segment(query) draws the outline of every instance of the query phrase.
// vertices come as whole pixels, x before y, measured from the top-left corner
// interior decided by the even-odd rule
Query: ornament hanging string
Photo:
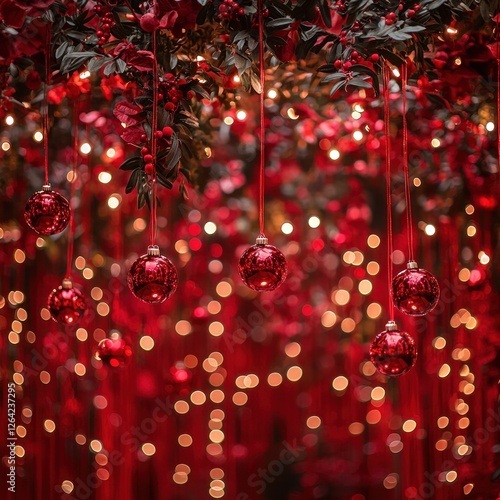
[[[74,247],[75,221],[73,205],[74,201],[75,189],[77,178],[76,179],[78,169],[79,155],[78,144],[79,146],[79,104],[77,100],[75,100],[73,114],[74,112],[73,121],[73,147],[72,168],[72,172],[70,188],[70,195],[69,199],[70,207],[70,216],[67,247],[67,257],[66,278],[71,279]]]
[[[411,194],[410,187],[408,153],[408,135],[407,112],[407,66],[406,62],[402,66],[401,92],[402,94],[402,109],[403,131],[403,160],[404,182],[406,213],[407,239],[409,260],[414,261],[413,223],[412,216]]]
[[[43,101],[42,111],[43,127],[44,157],[44,185],[49,185],[49,115],[48,92],[50,82],[51,70],[51,25],[47,24],[46,30],[45,57],[45,81]]]
[[[390,78],[388,65],[385,61],[382,66],[383,78],[384,106],[384,124],[385,148],[386,191],[387,215],[387,239],[388,243],[387,268],[388,281],[389,301],[388,307],[389,311],[389,320],[394,320],[394,306],[392,298],[391,290],[393,278],[393,265],[392,261],[393,247],[392,209],[391,178],[391,163],[390,156],[391,152],[390,129]]]
[[[496,32],[497,62],[497,154],[498,161],[497,172],[498,179],[500,182],[500,28],[500,10],[498,10],[496,18]]]
[[[157,50],[157,27],[155,27],[152,34],[153,56],[152,89],[153,87],[153,104],[151,130],[151,150],[153,170],[150,179],[151,184],[150,231],[150,245],[155,245],[157,230],[157,176],[156,172],[157,152],[157,139],[156,135],[158,127],[158,86],[159,82],[158,73]],[[152,8],[156,19],[157,7],[156,1],[153,1]]]
[[[265,84],[264,48],[264,29],[263,0],[258,0],[258,13],[259,35],[259,62],[260,82],[261,90],[259,98],[260,104],[260,147],[259,170],[259,227],[260,235],[264,236],[264,173],[265,151],[265,121],[264,116]]]

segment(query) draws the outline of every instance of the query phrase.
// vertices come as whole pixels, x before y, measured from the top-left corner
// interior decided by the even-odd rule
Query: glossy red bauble
[[[65,278],[61,286],[51,292],[48,298],[48,308],[54,320],[62,324],[71,325],[76,323],[85,313],[87,306],[86,301],[83,295],[78,289],[74,288],[71,280]]]
[[[44,185],[42,191],[38,191],[29,198],[26,204],[24,216],[27,223],[33,230],[39,234],[46,235],[53,235],[62,232],[68,224],[70,219],[70,208],[68,200],[65,197],[51,189],[50,185]]]
[[[259,236],[256,244],[247,249],[240,258],[238,267],[239,273],[244,283],[250,288],[257,291],[272,291],[279,287],[285,280],[288,272],[287,262],[282,252],[274,246],[267,244],[267,238]]]
[[[415,364],[417,357],[417,351],[414,340],[408,333],[399,330],[394,322],[391,321],[386,324],[386,330],[378,334],[373,341],[369,350],[371,361],[379,372],[388,376],[398,376],[408,372]]]
[[[128,285],[134,296],[146,303],[161,303],[168,299],[177,289],[178,281],[178,275],[175,267],[169,259],[161,255],[157,246],[153,245],[148,247],[148,253],[138,258],[131,267],[128,274]]]
[[[440,296],[440,290],[438,281],[431,273],[423,269],[419,269],[415,261],[409,261],[407,269],[401,272],[393,279],[392,286],[392,293],[394,304],[400,311],[408,315],[415,316],[422,316],[432,311],[437,304]]]
[[[110,338],[106,338],[100,341],[98,345],[95,357],[100,360],[105,364],[113,368],[115,368],[126,365],[129,361],[132,355],[132,349],[117,331],[111,333]]]

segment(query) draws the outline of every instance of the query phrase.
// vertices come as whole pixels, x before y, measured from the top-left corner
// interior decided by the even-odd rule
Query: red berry
[[[146,164],[144,169],[146,174],[151,175],[153,174],[154,170],[154,168],[152,163],[148,163]]]
[[[359,54],[358,53],[358,52],[354,50],[351,54],[351,56],[353,59],[357,59]]]
[[[189,91],[188,91],[186,95],[188,99],[193,99],[191,98],[195,97],[195,92],[191,90]]]
[[[411,9],[407,11],[407,17],[410,18],[414,16],[416,12],[415,10]]]
[[[175,105],[173,103],[169,102],[165,104],[164,109],[171,112],[175,110]]]
[[[373,62],[378,62],[378,61],[380,57],[378,54],[373,54],[370,56],[370,60]]]
[[[187,80],[182,78],[183,79],[179,79],[178,82],[178,84],[179,86],[184,85],[187,83]]]
[[[141,155],[143,156],[148,155],[149,152],[149,148],[145,147],[144,146],[141,150]]]
[[[347,61],[343,64],[343,68],[346,70],[348,70],[352,65],[353,64],[349,61]]]
[[[342,66],[342,61],[338,59],[334,63],[335,68],[340,69]]]
[[[162,131],[163,136],[167,137],[171,137],[173,134],[173,129],[169,126],[165,126]]]
[[[140,138],[142,142],[146,142],[147,140],[147,136],[146,134],[142,134]]]
[[[161,138],[163,137],[163,132],[158,130],[155,133],[156,138],[160,139]]]
[[[419,4],[415,4],[414,6],[414,10],[417,11],[418,11],[422,8],[421,7]]]
[[[152,162],[153,158],[151,154],[146,154],[144,157],[144,161],[148,163]]]

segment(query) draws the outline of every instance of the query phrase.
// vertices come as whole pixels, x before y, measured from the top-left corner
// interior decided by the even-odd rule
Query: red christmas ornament
[[[288,271],[286,259],[281,251],[275,247],[268,244],[268,240],[265,236],[261,235],[256,239],[256,244],[247,249],[240,258],[238,269],[243,282],[250,288],[257,291],[271,291],[276,289],[283,283],[286,278]]]
[[[134,296],[146,303],[161,303],[168,299],[177,289],[178,281],[178,275],[175,267],[169,259],[161,255],[157,245],[152,245],[148,247],[147,254],[140,257],[133,263],[128,275],[128,285]]]
[[[401,312],[413,316],[422,316],[432,311],[437,304],[440,296],[440,290],[438,281],[431,273],[423,269],[419,269],[416,261],[409,261],[406,270],[402,271],[393,279],[392,286],[392,292],[394,304]]]
[[[48,308],[54,320],[60,323],[70,325],[75,324],[81,317],[85,313],[87,305],[84,296],[78,289],[74,288],[71,279],[64,279],[61,286],[51,292],[48,298]]]
[[[132,349],[117,331],[113,331],[108,338],[101,340],[98,345],[97,350],[95,355],[96,359],[100,360],[105,364],[113,368],[115,368],[126,365],[129,361],[132,355]]]
[[[42,187],[42,191],[38,191],[29,198],[26,204],[24,216],[29,227],[39,234],[46,235],[52,235],[62,232],[68,224],[70,219],[70,208],[69,203],[65,197],[51,189],[51,185],[47,184]]]
[[[399,330],[394,321],[389,321],[386,325],[386,330],[378,334],[373,341],[369,350],[370,357],[372,362],[380,373],[389,376],[399,376],[409,371],[415,364],[417,357],[417,351],[414,340],[408,333]]]

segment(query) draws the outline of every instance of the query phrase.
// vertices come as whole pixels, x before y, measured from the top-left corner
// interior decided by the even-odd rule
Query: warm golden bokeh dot
[[[282,382],[283,379],[282,378],[281,374],[277,373],[278,372],[274,372],[270,374],[269,375],[267,381],[270,386],[275,387],[279,386]]]
[[[221,336],[224,332],[224,326],[221,322],[217,321],[213,321],[215,322],[210,323],[208,330],[211,335],[216,337]]]
[[[103,447],[101,442],[98,440],[95,439],[91,441],[89,446],[90,450],[94,452],[94,453],[98,453],[102,451]]]
[[[394,473],[391,473],[384,478],[383,484],[386,489],[392,489],[396,487],[398,483],[398,475]]]
[[[332,311],[328,311],[330,310],[324,312],[321,318],[321,324],[326,328],[330,328],[334,326],[337,320],[337,318],[336,314]]]
[[[347,387],[349,382],[347,378],[344,376],[338,376],[333,380],[332,385],[332,387],[337,391],[344,391]]]
[[[381,413],[378,409],[373,409],[369,411],[368,412],[366,416],[366,420],[368,424],[374,425],[380,422],[381,418]]]
[[[108,459],[106,455],[102,453],[99,453],[95,455],[95,461],[98,465],[103,466],[104,466],[108,463]]]
[[[354,422],[350,424],[348,429],[351,434],[354,435],[358,435],[362,433],[363,433],[365,428],[363,424],[359,422]]]
[[[449,418],[445,416],[441,416],[443,417],[439,417],[437,421],[437,424],[440,429],[442,429],[448,426],[449,422]]]
[[[356,327],[356,322],[351,318],[345,318],[341,323],[341,327],[342,331],[346,333],[350,333],[354,331]]]
[[[198,364],[198,359],[195,355],[189,354],[187,355],[186,355],[184,359],[184,363],[186,367],[191,369],[196,367]]]
[[[238,406],[242,406],[246,404],[248,400],[248,397],[246,393],[242,392],[236,392],[233,396],[232,400],[234,404]]]
[[[144,443],[142,446],[142,451],[146,456],[150,456],[154,455],[156,451],[156,447],[151,443]]]
[[[176,333],[182,336],[184,336],[189,335],[192,331],[192,327],[190,322],[186,320],[181,320],[176,323],[175,328]]]
[[[444,378],[448,376],[450,374],[451,370],[450,366],[446,363],[442,365],[439,371],[439,376],[440,378]]]
[[[216,293],[220,296],[224,298],[230,296],[232,292],[232,288],[231,284],[227,281],[221,281],[216,287]]]
[[[221,443],[224,439],[225,438],[224,433],[220,430],[211,430],[209,434],[209,438],[212,442],[217,443]]]
[[[285,346],[285,354],[289,357],[294,358],[292,357],[296,357],[300,354],[301,350],[301,345],[296,342],[291,342]]]
[[[373,276],[377,275],[380,271],[380,266],[377,262],[373,261],[370,261],[367,265],[367,273],[372,276]]]
[[[56,426],[53,420],[48,419],[44,421],[44,429],[49,433],[55,432]]]
[[[321,421],[320,417],[316,416],[311,416],[307,419],[306,423],[307,427],[311,429],[316,429],[321,425]]]
[[[417,424],[415,420],[409,419],[404,422],[402,427],[403,431],[408,433],[413,432],[416,428]]]
[[[205,403],[206,401],[206,396],[203,392],[198,390],[199,391],[194,391],[191,395],[190,399],[193,404],[197,405],[201,405]]]
[[[189,405],[186,401],[180,400],[175,403],[174,406],[175,411],[180,414],[186,414],[189,410]]]
[[[82,446],[87,442],[87,438],[82,434],[77,434],[75,437],[75,441],[81,446]]]
[[[215,468],[210,470],[210,477],[215,480],[220,480],[225,477],[223,476],[225,475],[223,470],[219,468]]]
[[[213,390],[210,394],[210,400],[215,403],[219,404],[220,403],[225,399],[225,395],[223,391],[216,389],[217,390]]]
[[[290,381],[294,382],[299,381],[303,374],[303,369],[298,366],[291,366],[287,371],[287,377]]]
[[[178,442],[180,446],[184,447],[188,447],[192,445],[193,441],[193,439],[191,435],[187,434],[181,434],[178,438]]]
[[[103,297],[103,293],[102,289],[98,287],[94,287],[91,291],[91,297],[96,301],[100,301]]]
[[[376,234],[371,234],[367,239],[367,243],[370,248],[377,248],[380,244],[381,241],[379,236],[375,235]]]
[[[140,347],[145,351],[149,351],[153,349],[155,344],[154,340],[151,336],[145,335],[140,338],[139,343]]]
[[[74,485],[71,481],[67,480],[66,480],[62,482],[61,487],[64,493],[69,494],[73,491],[74,487]]]

